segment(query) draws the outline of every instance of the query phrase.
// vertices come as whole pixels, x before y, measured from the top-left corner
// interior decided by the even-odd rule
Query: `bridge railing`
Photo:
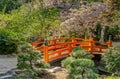
[[[39,44],[43,44],[43,42],[38,42],[40,43],[35,42],[31,44],[34,46],[36,46],[36,49],[39,50],[43,51],[44,55],[44,60],[45,62],[49,62],[57,59],[62,57],[69,56],[72,51],[73,47],[74,49],[75,47],[80,45],[81,47],[87,50],[92,54],[98,53],[102,53],[103,52],[103,48],[104,49],[111,47],[112,43],[112,41],[110,40],[107,42],[103,42],[95,41],[93,38],[85,40],[86,39],[78,38],[57,38],[59,39],[48,40],[49,44],[47,46],[41,45],[43,46],[39,46]]]

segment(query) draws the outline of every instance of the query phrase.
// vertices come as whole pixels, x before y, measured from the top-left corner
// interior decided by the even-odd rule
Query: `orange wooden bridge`
[[[64,57],[69,56],[72,51],[72,49],[76,47],[76,46],[80,46],[84,49],[88,50],[91,54],[101,54],[103,51],[103,49],[106,49],[112,46],[112,42],[110,39],[108,42],[104,42],[94,41],[94,39],[92,38],[88,39],[76,38],[59,38],[55,39],[46,41],[49,43],[46,45],[44,45],[44,42],[32,42],[32,45],[36,47],[36,49],[42,51],[44,54],[44,61],[46,62],[50,62],[59,58],[60,58]],[[38,46],[41,45],[43,46]]]

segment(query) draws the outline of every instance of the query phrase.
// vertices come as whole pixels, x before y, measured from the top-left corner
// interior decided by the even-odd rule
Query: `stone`
[[[63,68],[59,67],[53,67],[55,68],[47,69],[45,70],[49,71],[47,72],[54,73],[61,70]]]
[[[0,79],[8,79],[12,78],[13,75],[4,75],[6,76],[1,76]]]

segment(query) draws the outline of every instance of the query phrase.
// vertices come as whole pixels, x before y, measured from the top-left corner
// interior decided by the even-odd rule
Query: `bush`
[[[34,69],[36,62],[38,64],[37,60],[40,60],[42,57],[40,51],[38,51],[33,47],[32,46],[32,45],[28,43],[25,43],[21,45],[21,49],[22,55],[21,53],[18,57],[18,62],[17,67],[20,69]]]
[[[62,66],[68,69],[69,73],[69,76],[68,74],[67,79],[85,79],[89,78],[93,79],[98,77],[97,70],[94,66],[95,66],[93,61],[91,60],[93,57],[93,55],[88,52],[89,51],[84,50],[80,47],[75,47],[77,48],[74,48],[70,56],[70,57],[67,58],[61,62]]]
[[[108,31],[107,37],[110,37],[108,36],[111,35],[112,36],[112,40],[117,40],[115,39],[117,34],[118,36],[120,33],[120,27],[116,26],[111,26]],[[110,38],[108,38],[106,38],[108,39]]]
[[[16,0],[1,0],[0,3],[0,11],[1,11],[5,10],[3,11],[7,13],[14,9],[18,8],[20,5],[20,3]]]
[[[68,57],[61,62],[62,67],[68,68],[66,67],[73,62],[74,58],[72,57]]]
[[[80,48],[77,48],[73,49],[73,50],[71,54],[72,57],[77,58],[85,58],[92,59],[93,57],[92,53],[91,55],[87,50],[80,49],[82,48],[78,49]]]
[[[120,61],[119,63],[120,59],[120,46],[114,46],[116,47],[112,47],[105,51],[104,54],[103,59],[101,59],[105,62],[107,70],[113,73],[118,73],[118,72],[120,68]]]
[[[37,62],[35,65],[36,67],[41,68],[49,68],[50,66],[50,64],[49,63],[41,62],[42,63]]]
[[[69,58],[68,56],[65,60],[64,59],[61,63],[63,67],[67,67],[69,64],[73,62],[73,60],[80,58],[92,59],[94,56],[87,51],[83,49],[79,46],[73,49],[71,54]]]
[[[26,78],[24,79],[29,78],[36,79],[36,77],[42,75],[40,74],[44,74],[44,70],[43,72],[42,68],[50,67],[51,66],[47,63],[43,63],[45,62],[41,61],[42,57],[41,53],[39,52],[41,51],[37,51],[34,47],[33,48],[31,44],[27,43],[23,43],[21,46],[21,52],[23,53],[18,56],[18,62],[17,67],[18,69],[27,70],[25,71],[24,71],[16,76],[20,78],[20,79],[23,78],[23,79]],[[21,76],[22,74],[23,72],[23,76]]]
[[[13,32],[9,30],[3,29],[1,27],[0,32],[0,54],[8,54],[17,53],[17,48],[19,40],[19,39],[16,33]]]
[[[98,77],[97,71],[94,66],[95,66],[93,61],[89,59],[80,58],[82,59],[77,59],[72,62],[69,66],[69,76],[68,74],[67,79],[94,79]]]

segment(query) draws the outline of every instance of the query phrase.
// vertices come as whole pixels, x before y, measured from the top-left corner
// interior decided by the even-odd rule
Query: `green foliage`
[[[37,74],[31,70],[24,70],[26,71],[21,71],[23,72],[17,75],[15,75],[11,78],[9,79],[32,79],[30,78],[35,79],[36,79]]]
[[[38,61],[36,64],[35,62],[35,66],[39,68],[49,68],[50,66],[50,64],[43,62],[39,63]]]
[[[102,25],[99,23],[98,22],[96,30],[94,34],[95,34],[95,38],[96,40],[100,40],[101,35]]]
[[[114,76],[110,76],[106,77],[106,79],[120,79],[120,77]]]
[[[17,67],[20,69],[34,69],[36,67],[49,67],[51,66],[47,63],[42,62],[40,59],[42,58],[41,53],[35,49],[35,48],[31,46],[32,45],[28,43],[24,43],[21,45],[21,49],[22,55],[21,53],[18,57],[18,62]],[[39,63],[38,60],[40,60],[40,61]]]
[[[18,8],[20,5],[20,3],[16,0],[0,0],[0,11],[2,11],[6,13],[7,11],[7,13],[14,9]]]
[[[103,59],[106,65],[106,68],[109,70],[107,71],[111,71],[113,73],[117,73],[119,71],[120,67],[120,61],[119,63],[120,57],[120,46],[114,46],[116,47],[112,47],[105,51],[104,53],[105,53],[103,57]]]
[[[74,52],[80,50],[82,50],[82,47],[79,46],[75,48],[72,50]]]
[[[36,77],[42,74],[44,74],[44,71],[41,69],[38,68],[47,68],[51,66],[47,63],[45,63],[41,61],[42,57],[39,51],[38,51],[28,43],[24,43],[21,45],[21,49],[22,55],[21,53],[18,57],[18,62],[17,67],[18,69],[22,69],[23,71],[12,79],[16,79],[16,78],[20,79],[18,78],[22,79],[20,78],[24,79],[29,78],[36,79]]]
[[[116,35],[119,35],[120,33],[120,28],[117,26],[113,26],[115,27],[110,27],[108,31],[108,35],[107,33],[108,36],[106,37],[109,37],[109,35],[112,35],[112,40],[115,40]]]
[[[74,48],[70,56],[70,57],[67,58],[61,62],[62,66],[67,68],[69,72],[69,76],[68,74],[67,79],[85,79],[89,78],[94,79],[98,77],[97,70],[94,66],[95,66],[93,61],[91,59],[93,58],[93,54],[92,56],[88,51],[84,50],[80,47],[75,47],[77,48]]]
[[[63,0],[66,2],[76,3],[81,1],[92,2],[97,2],[102,0]]]
[[[21,52],[23,52],[23,54],[20,54],[18,57],[18,62],[17,67],[20,69],[33,69],[34,68],[34,64],[32,64],[38,62],[36,61],[42,58],[40,52],[38,51],[29,44],[27,43],[28,44],[23,44],[21,47]]]
[[[20,39],[22,39],[24,41],[28,40],[31,36],[33,36],[37,38],[38,37],[47,35],[48,37],[49,35],[49,31],[46,31],[46,28],[50,30],[51,26],[53,29],[56,24],[56,18],[58,15],[58,9],[55,7],[48,8],[43,6],[43,7],[38,8],[34,8],[31,3],[31,7],[30,7],[26,4],[25,4],[23,5],[19,8],[15,10],[13,10],[8,14],[0,14],[0,23],[2,23],[2,27],[3,25],[5,29],[10,29],[12,31],[17,33]]]
[[[68,57],[64,60],[61,62],[62,66],[67,68],[68,65],[73,62],[73,60],[81,58],[92,59],[94,56],[87,51],[83,49],[79,46],[75,48],[74,48],[71,53],[70,57]]]
[[[71,64],[73,62],[74,58],[72,57],[68,57],[61,62],[62,67],[63,67],[67,68],[69,64]]]
[[[84,1],[91,2],[99,2],[103,0],[86,0]]]
[[[85,58],[92,59],[93,57],[93,55],[88,52],[88,51],[81,48],[82,47],[77,47],[75,48],[74,48],[71,54],[72,57],[75,58]]]
[[[17,50],[19,39],[16,33],[12,32],[12,31],[0,28],[0,54],[8,54],[17,53]]]
[[[48,73],[44,70],[33,70],[35,71],[31,70],[25,70],[20,73],[16,75],[13,75],[13,77],[9,79],[39,79],[37,78],[43,75],[46,75]]]
[[[82,59],[77,59],[72,62],[69,66],[69,76],[68,74],[67,79],[95,79],[99,76],[98,75],[94,67],[94,62],[92,60],[88,59],[80,58]]]
[[[114,10],[120,10],[120,1],[116,0],[103,0],[107,5],[111,6],[111,9]]]

